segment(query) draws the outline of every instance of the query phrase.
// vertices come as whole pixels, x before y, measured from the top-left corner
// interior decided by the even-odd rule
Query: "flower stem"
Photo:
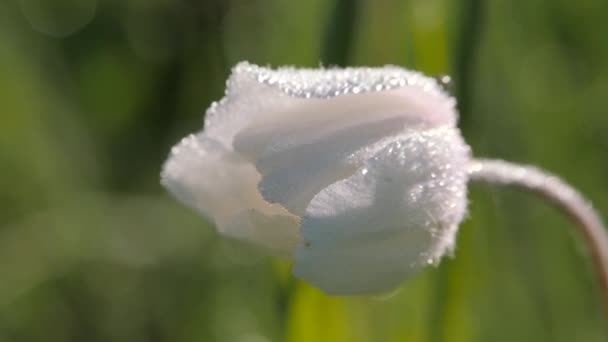
[[[519,165],[499,160],[491,160],[477,159],[472,162],[469,169],[469,175],[471,181],[510,186],[532,192],[540,196],[562,211],[574,221],[583,234],[587,243],[600,284],[600,289],[603,295],[605,312],[608,316],[608,233],[599,215],[585,198],[571,186],[566,183],[558,177],[535,167]]]

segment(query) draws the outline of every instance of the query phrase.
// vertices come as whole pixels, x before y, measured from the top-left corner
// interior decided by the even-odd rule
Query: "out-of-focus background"
[[[329,296],[289,276],[289,265],[266,257],[250,248],[218,236],[211,225],[169,197],[159,185],[159,169],[172,144],[186,134],[201,129],[205,107],[222,96],[230,66],[243,59],[264,65],[374,65],[396,64],[434,74],[447,73],[453,77],[461,111],[461,128],[477,155],[535,164],[558,173],[586,194],[605,216],[608,212],[608,45],[607,0],[493,0],[324,0],[4,0],[0,2],[0,341],[228,341],[232,342],[389,341],[607,341],[608,323],[602,315],[599,293],[583,241],[564,217],[537,199],[511,190],[472,186],[470,217],[461,228],[455,257],[421,272],[394,293],[368,297],[341,298]]]

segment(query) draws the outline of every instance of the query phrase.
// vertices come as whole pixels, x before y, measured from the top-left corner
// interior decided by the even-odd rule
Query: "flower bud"
[[[397,67],[328,69],[263,68],[244,62],[236,66],[228,81],[225,97],[207,110],[204,130],[185,138],[173,148],[162,172],[162,183],[180,200],[214,222],[220,233],[265,247],[275,254],[295,259],[293,273],[330,294],[372,293],[393,288],[422,266],[436,261],[453,248],[456,231],[466,212],[466,171],[471,153],[456,126],[457,116],[454,99],[445,93],[433,78]]]

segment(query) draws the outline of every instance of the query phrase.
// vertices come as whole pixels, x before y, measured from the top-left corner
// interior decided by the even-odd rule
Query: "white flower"
[[[456,126],[457,116],[454,99],[444,92],[433,78],[397,67],[330,69],[263,68],[245,62],[237,65],[227,83],[226,96],[207,110],[204,131],[185,138],[173,148],[162,172],[162,182],[176,197],[214,222],[220,233],[266,247],[276,254],[296,259],[292,273],[329,293],[338,294],[369,293],[393,288],[422,266],[436,261],[453,247],[457,228],[466,212],[466,170],[471,153]]]

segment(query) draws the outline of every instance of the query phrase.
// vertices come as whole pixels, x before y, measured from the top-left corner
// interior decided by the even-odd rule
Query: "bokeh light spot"
[[[21,11],[33,29],[39,32],[50,36],[59,38],[68,36],[78,31],[83,28],[94,18],[97,5],[97,0],[55,0],[51,1],[45,0],[19,0]]]

